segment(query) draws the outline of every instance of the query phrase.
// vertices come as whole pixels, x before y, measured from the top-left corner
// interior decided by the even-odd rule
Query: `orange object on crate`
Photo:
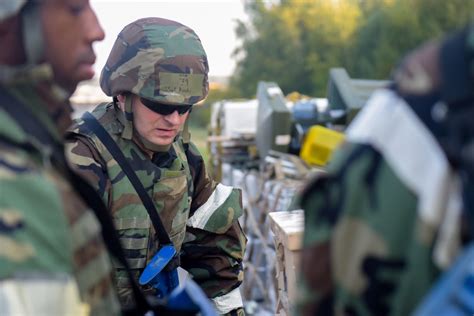
[[[301,148],[300,157],[306,162],[311,165],[316,165],[323,166],[327,164],[330,159],[333,152],[343,141],[345,137],[343,133],[319,125],[315,125],[310,128],[305,138]]]

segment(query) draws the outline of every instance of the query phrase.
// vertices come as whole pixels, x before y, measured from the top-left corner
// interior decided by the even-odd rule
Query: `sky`
[[[124,26],[140,18],[154,16],[175,20],[192,28],[200,37],[207,54],[210,68],[209,76],[230,76],[235,68],[235,60],[230,56],[238,44],[234,31],[236,24],[236,20],[248,20],[244,12],[242,0],[120,0],[89,0],[106,34],[105,40],[93,45],[97,56],[95,67],[96,76],[100,75],[101,70],[106,61],[118,33],[122,30]]]

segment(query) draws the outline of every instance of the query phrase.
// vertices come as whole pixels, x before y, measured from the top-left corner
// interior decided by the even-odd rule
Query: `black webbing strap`
[[[152,307],[150,302],[145,297],[139,288],[132,274],[123,252],[109,212],[97,192],[82,178],[71,170],[66,161],[63,144],[55,140],[48,130],[32,115],[21,102],[12,96],[0,84],[0,106],[4,110],[18,123],[25,132],[38,140],[42,146],[47,146],[52,153],[51,162],[54,166],[63,171],[68,178],[69,182],[86,203],[94,212],[101,225],[102,236],[108,250],[126,269],[129,280],[131,285],[136,306],[130,310],[124,311],[124,315],[143,315],[148,311],[152,310],[157,311],[164,311],[165,309],[157,304]],[[10,145],[17,145],[22,148],[35,148],[27,143],[23,144],[22,143],[14,144],[10,143]]]
[[[105,129],[90,112],[85,112],[82,117],[87,128],[95,134],[100,140],[120,166],[133,186],[139,196],[149,215],[157,235],[159,241],[161,245],[172,244],[168,235],[158,214],[158,212],[152,200],[146,191],[143,185],[131,167],[129,163],[116,143]]]

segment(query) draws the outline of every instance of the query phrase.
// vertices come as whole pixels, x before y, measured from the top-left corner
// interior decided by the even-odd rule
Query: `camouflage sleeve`
[[[330,262],[331,255],[330,248],[330,237],[334,219],[330,214],[320,210],[331,208],[328,204],[335,201],[331,197],[336,190],[329,176],[320,176],[308,187],[301,204],[305,212],[305,223],[303,243],[303,248],[301,252],[301,256],[300,273],[298,279],[298,292],[299,298],[297,303],[298,315],[316,315],[320,313],[323,315],[331,315],[330,310],[324,310],[324,301],[329,300],[332,289],[331,269]]]
[[[72,276],[73,267],[70,240],[67,230],[68,223],[62,208],[62,201],[54,185],[47,176],[20,155],[13,154],[10,152],[4,153],[0,147],[0,274],[0,315],[26,315],[41,314],[48,315],[83,314],[85,306],[80,302],[76,280]]]
[[[194,181],[194,191],[191,209],[192,215],[187,222],[187,237],[183,246],[182,266],[191,273],[194,279],[212,299],[220,314],[243,315],[242,302],[239,287],[243,279],[242,261],[246,243],[246,238],[240,226],[238,219],[242,213],[241,194],[240,190],[215,183],[208,175],[202,157],[192,143],[187,153],[187,155]]]
[[[363,152],[346,143],[341,150],[337,151],[328,168],[327,174],[319,175],[305,188],[301,201],[301,205],[305,213],[305,224],[303,242],[303,248],[301,255],[300,273],[298,277],[298,294],[297,315],[332,315],[332,295],[334,286],[333,273],[331,266],[331,235],[339,217],[344,211],[344,203],[347,193],[345,179],[346,169],[350,167],[351,159]]]
[[[109,205],[109,200],[112,184],[107,175],[105,163],[95,147],[91,143],[87,138],[78,134],[71,133],[66,144],[66,152],[68,160],[72,168],[82,176],[86,178],[89,182],[96,190],[100,195],[106,204]]]

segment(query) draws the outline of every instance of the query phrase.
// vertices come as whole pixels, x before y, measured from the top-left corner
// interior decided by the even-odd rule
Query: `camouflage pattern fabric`
[[[26,1],[27,0],[11,0],[7,1],[2,1],[0,4],[0,21],[18,12],[21,8],[21,7],[25,5]]]
[[[243,279],[242,262],[246,239],[237,220],[242,213],[241,194],[239,190],[217,184],[209,178],[202,157],[192,143],[184,144],[181,138],[176,139],[169,151],[165,153],[155,153],[147,149],[135,134],[132,141],[121,137],[124,127],[119,118],[124,113],[112,103],[99,105],[92,113],[106,129],[121,149],[154,201],[164,226],[176,248],[181,252],[181,266],[189,272],[210,298],[241,297],[237,290]],[[137,278],[157,250],[159,245],[148,215],[138,195],[120,167],[97,137],[93,134],[78,120],[72,129],[71,133],[75,139],[68,147],[70,161],[94,184],[108,206],[112,214],[130,265],[134,268]],[[123,278],[121,268],[118,266],[118,286],[121,292],[122,303],[127,304],[130,297],[130,287]],[[238,304],[227,311],[243,306]]]
[[[158,102],[172,103],[178,105],[194,104],[204,99],[208,93],[208,74],[209,68],[205,51],[197,34],[190,28],[177,22],[160,18],[144,18],[127,25],[118,36],[105,66],[102,71],[100,81],[102,90],[109,96],[115,96],[123,92],[130,92],[144,98]]]
[[[20,293],[29,293],[19,308],[33,308],[27,313],[42,314],[44,310],[49,314],[77,313],[74,306],[64,305],[62,312],[60,306],[69,302],[67,296],[71,285],[78,288],[83,312],[87,315],[89,308],[92,315],[119,315],[120,308],[111,277],[112,267],[101,236],[100,226],[94,214],[74,191],[62,171],[51,165],[50,160],[51,153],[32,135],[25,134],[20,125],[5,112],[0,105],[0,289],[1,313],[15,312],[15,302],[20,296],[9,296],[8,292],[15,288]],[[55,137],[58,141],[62,139],[61,135],[70,124],[70,106],[64,102],[64,96],[59,88],[51,84],[51,69],[46,66],[39,66],[29,72],[23,72],[21,76],[15,76],[16,82],[1,83],[3,87],[30,111],[24,115],[35,115]],[[28,292],[28,285],[32,283],[37,285],[34,292]],[[44,307],[45,296],[50,304]],[[56,287],[64,282],[64,287]]]
[[[409,315],[427,292],[442,270],[452,262],[459,248],[461,234],[459,222],[461,193],[456,183],[457,177],[449,165],[444,153],[422,121],[406,102],[391,91],[382,91],[375,94],[347,131],[348,142],[340,149],[332,162],[327,176],[316,180],[307,190],[303,202],[305,213],[305,227],[301,282],[304,288],[301,292],[300,313],[307,316],[321,313],[325,315]],[[442,228],[450,224],[448,218],[453,219],[449,235],[442,234]]]
[[[471,120],[474,110],[472,94],[473,79],[472,66],[474,25],[448,38],[439,46],[423,46],[408,57],[403,70],[397,80],[412,80],[424,85],[407,85],[397,82],[393,90],[382,90],[374,94],[362,111],[347,130],[347,142],[336,154],[329,167],[327,176],[316,179],[307,187],[301,203],[305,211],[305,229],[300,280],[301,288],[298,310],[299,315],[410,315],[443,271],[448,269],[464,244],[473,238],[468,219],[473,213],[472,203],[473,189],[472,154],[465,155],[474,141],[474,131]],[[432,56],[427,63],[426,56]]]

